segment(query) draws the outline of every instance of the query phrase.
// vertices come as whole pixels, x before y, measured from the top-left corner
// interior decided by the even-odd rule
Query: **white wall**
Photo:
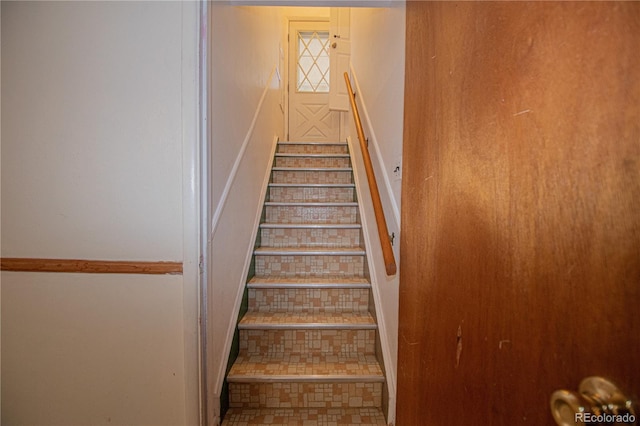
[[[272,70],[278,65],[280,20],[279,9],[272,7],[233,6],[221,1],[213,1],[211,8],[211,74],[210,91],[212,174],[212,197],[213,211],[217,208],[237,157],[246,138],[260,100],[266,87],[271,84],[269,80]]]
[[[404,92],[405,11],[404,2],[394,2],[391,8],[351,8],[352,66],[352,80],[365,133],[369,141],[369,148],[389,232],[395,234],[394,251],[397,265],[399,265],[400,213],[399,209],[401,180],[394,180],[393,169],[402,154]],[[361,208],[364,212],[362,219],[366,232],[372,284],[390,395],[388,422],[395,422],[395,398],[397,365],[399,273],[392,277],[386,276],[372,205],[358,147],[353,151],[357,152],[354,168],[361,197]],[[350,114],[350,141],[358,146],[357,134]]]
[[[3,203],[3,219],[12,225],[3,229],[2,247],[5,255],[39,257],[47,256],[116,259],[180,260],[182,256],[181,183],[181,115],[180,59],[181,39],[179,4],[106,3],[102,4],[78,3],[72,5],[31,3],[21,4],[3,4],[3,110],[3,196],[9,202]],[[132,237],[123,242],[123,234]]]
[[[122,277],[110,275],[16,273],[2,272],[2,323],[3,357],[2,388],[2,422],[6,425],[72,425],[103,424],[168,425],[185,424],[186,418],[184,395],[185,390],[184,357],[182,346],[183,323],[182,312],[182,278],[178,276],[155,277],[149,276]]]
[[[213,191],[210,274],[207,299],[208,374],[210,413],[209,423],[215,425],[219,418],[219,399],[232,340],[260,216],[266,181],[272,162],[275,137],[282,137],[283,115],[280,106],[282,91],[276,70],[279,65],[279,47],[282,17],[278,9],[270,7],[245,7],[231,6],[225,2],[213,2],[211,12],[211,81],[210,108]]]
[[[376,140],[381,159],[384,163],[384,172],[389,178],[392,200],[393,213],[399,222],[399,214],[401,181],[392,179],[396,161],[402,158],[405,58],[405,2],[393,2],[390,8],[351,8],[352,64],[370,120],[373,134],[367,136]]]
[[[2,273],[2,420],[4,424],[118,424],[155,425],[196,424],[198,420],[197,278],[194,271],[197,261],[197,202],[192,184],[197,146],[197,81],[198,3],[162,2],[2,2],[2,256],[126,260],[185,261],[184,276],[146,276],[28,273]]]

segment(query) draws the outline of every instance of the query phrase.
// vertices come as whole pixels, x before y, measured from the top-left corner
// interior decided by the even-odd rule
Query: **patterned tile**
[[[339,256],[325,255],[261,255],[255,257],[255,274],[258,276],[304,276],[309,277],[313,276],[320,277],[328,275],[335,276],[344,276],[351,277],[364,275],[364,256],[359,256],[343,255]]]
[[[299,143],[301,144],[293,143],[279,143],[277,147],[277,152],[280,153],[339,153],[344,154],[348,153],[348,146],[346,143],[332,144],[309,144]]]
[[[320,223],[322,224],[335,223],[345,224],[350,223],[357,223],[357,206],[315,206],[311,205],[301,206],[298,205],[290,206],[265,205],[266,223],[294,223],[298,224],[307,223]]]
[[[370,284],[365,275],[365,252],[360,248],[361,233],[358,210],[352,172],[347,144],[295,144],[279,143],[264,213],[265,224],[260,229],[260,245],[254,255],[255,274],[248,283],[249,295],[248,310],[238,324],[240,352],[227,377],[231,410],[223,421],[223,426],[258,425],[386,425],[381,411],[384,377],[375,353],[377,326],[369,310]],[[349,187],[321,186],[328,184],[349,184]]]
[[[283,284],[300,285],[312,285],[316,284],[341,286],[346,285],[369,285],[369,281],[363,277],[334,277],[330,276],[314,277],[288,277],[276,276],[260,277],[256,276],[251,278],[248,284],[265,285],[279,285]]]
[[[240,353],[245,354],[252,354],[273,355],[281,353],[297,354],[310,353],[323,353],[346,356],[354,356],[358,354],[375,355],[375,330],[302,330],[240,330]]]
[[[380,367],[374,355],[359,354],[348,356],[340,354],[314,353],[302,353],[298,354],[284,353],[277,353],[273,354],[254,354],[240,355],[232,367],[228,375],[229,382],[243,380],[248,377],[253,378],[271,377],[275,380],[280,376],[297,376],[312,377],[316,380],[323,378],[315,376],[350,377],[357,378],[363,376],[379,378],[382,382],[383,375]]]
[[[360,311],[364,312],[368,311],[369,289],[249,289],[249,310],[253,312],[347,312]]]
[[[352,173],[351,170],[345,171],[339,171],[328,169],[324,171],[289,170],[274,170],[272,173],[272,183],[294,183],[298,184],[305,183],[353,183]]]
[[[350,326],[356,327],[375,326],[375,322],[369,313],[365,311],[351,312],[262,312],[248,311],[243,317],[238,324],[240,328],[265,328],[287,327],[293,325],[299,325],[299,328],[310,328],[310,325],[338,328],[342,325],[343,327]]]
[[[236,408],[346,408],[381,407],[382,383],[320,383],[276,382],[274,383],[230,383],[231,396],[230,407]]]
[[[275,161],[275,167],[334,167],[339,168],[350,167],[350,159],[346,157],[288,157],[276,156]]]
[[[336,228],[271,228],[263,227],[260,230],[262,247],[326,247],[330,248],[335,247],[359,247],[361,243],[359,228],[344,229]]]
[[[293,409],[282,408],[271,409],[247,409],[243,410],[229,409],[221,426],[255,426],[259,425],[272,426],[385,426],[386,422],[380,408],[341,408]]]
[[[282,202],[353,202],[355,199],[355,189],[352,187],[276,187],[269,188],[269,201]]]

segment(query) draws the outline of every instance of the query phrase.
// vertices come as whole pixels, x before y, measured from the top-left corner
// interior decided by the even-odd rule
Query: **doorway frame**
[[[208,357],[207,338],[208,307],[209,236],[211,232],[211,209],[210,204],[211,184],[211,161],[210,157],[211,141],[211,133],[209,125],[210,46],[211,44],[209,27],[210,15],[209,0],[199,0],[198,15],[198,25],[199,33],[197,53],[198,59],[197,85],[198,83],[197,128],[193,166],[197,168],[197,173],[185,177],[192,177],[198,199],[194,208],[195,212],[198,216],[198,251],[196,259],[197,263],[198,311],[198,358],[197,362],[199,373],[198,390],[199,396],[198,425],[214,425],[212,405],[208,403],[210,381],[208,377],[207,361]]]
[[[211,303],[212,295],[206,295],[211,266],[209,239],[211,235],[212,214],[211,207],[211,160],[210,156],[212,131],[209,124],[210,104],[209,88],[212,69],[210,63],[210,50],[213,43],[210,24],[212,8],[208,0],[198,0],[201,5],[200,64],[200,89],[199,122],[200,132],[198,141],[200,152],[200,168],[198,176],[200,184],[200,212],[201,212],[199,273],[200,279],[200,355],[199,363],[200,369],[200,425],[216,426],[215,401],[211,400],[211,365],[208,366],[207,327],[210,316],[206,306]],[[234,6],[259,6],[325,8],[337,7],[342,8],[364,7],[371,8],[392,8],[400,3],[404,4],[406,0],[228,0],[227,4]],[[281,43],[283,63],[287,63],[289,51],[287,40],[289,20],[306,21],[304,20],[316,21],[319,17],[301,16],[294,13],[283,15]],[[288,130],[288,94],[283,91],[283,113],[286,127]],[[284,84],[289,85],[288,66],[279,66]],[[341,131],[345,131],[347,121],[342,118],[347,112],[341,112]],[[328,14],[324,19],[330,21]]]

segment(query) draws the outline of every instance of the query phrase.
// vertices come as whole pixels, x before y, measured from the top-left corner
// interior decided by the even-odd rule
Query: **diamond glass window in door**
[[[297,92],[318,92],[325,93],[329,92],[329,32],[325,31],[300,31],[298,34],[298,47]]]

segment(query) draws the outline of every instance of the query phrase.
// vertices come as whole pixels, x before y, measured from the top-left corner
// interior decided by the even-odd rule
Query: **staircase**
[[[240,352],[228,374],[229,408],[222,426],[255,425],[385,425],[382,404],[384,376],[376,355],[376,323],[374,317],[361,227],[349,152],[347,143],[310,143],[280,142],[277,148],[254,256],[254,274],[247,283],[248,310],[238,323]]]

